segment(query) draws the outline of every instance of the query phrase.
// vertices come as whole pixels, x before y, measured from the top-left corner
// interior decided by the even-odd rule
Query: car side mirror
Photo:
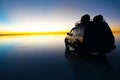
[[[70,33],[67,33],[67,35],[72,36],[74,34]]]

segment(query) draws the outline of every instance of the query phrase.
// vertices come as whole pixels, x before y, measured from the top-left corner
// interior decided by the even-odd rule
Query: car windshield
[[[73,29],[72,28],[71,33],[74,34],[72,35],[77,37],[78,36],[82,36],[83,38],[84,34],[84,28],[82,27],[78,27]]]

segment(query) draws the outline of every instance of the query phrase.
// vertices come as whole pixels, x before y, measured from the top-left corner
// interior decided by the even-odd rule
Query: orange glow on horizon
[[[68,33],[64,31],[65,32],[12,32],[0,33],[0,36],[6,36],[19,35],[59,35],[57,34],[62,35]]]
[[[7,35],[34,35],[43,34],[47,35],[52,34],[65,34],[71,30],[72,29],[66,30],[58,30],[60,29],[56,30],[58,29],[54,30],[49,30],[48,28],[48,31],[43,31],[45,30],[41,31],[43,30],[39,31],[39,28],[38,31],[33,31],[35,30],[31,31],[27,30],[29,31],[12,31],[4,30],[0,30],[0,36]],[[113,33],[120,32],[120,28],[118,27],[111,27],[111,29]]]

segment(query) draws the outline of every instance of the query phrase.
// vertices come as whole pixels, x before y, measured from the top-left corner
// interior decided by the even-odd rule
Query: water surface
[[[119,77],[120,71],[120,34],[117,33],[113,35],[115,35],[116,43],[117,48],[113,51],[110,53],[106,55],[105,59],[92,59],[86,56],[82,57],[78,57],[65,53],[65,49],[64,42],[65,35],[46,35],[26,36],[0,36],[0,80],[46,80],[86,80],[90,79],[95,80],[120,80],[120,75]]]

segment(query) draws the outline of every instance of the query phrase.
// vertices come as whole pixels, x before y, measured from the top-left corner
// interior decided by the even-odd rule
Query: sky
[[[120,7],[119,2],[120,4],[120,0],[0,0],[0,32],[39,32],[47,32],[62,31],[66,31],[71,29],[75,24],[75,22],[79,21],[82,15],[83,16],[84,14],[88,14],[91,16],[91,20],[94,16],[101,14],[105,17],[104,18],[108,24],[109,24],[112,29],[120,29]]]

